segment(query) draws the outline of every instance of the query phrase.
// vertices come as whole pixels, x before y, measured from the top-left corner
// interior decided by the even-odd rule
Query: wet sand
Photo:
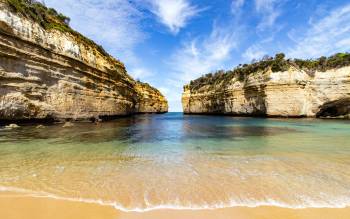
[[[240,207],[212,210],[156,210],[142,213],[132,212],[124,212],[116,210],[112,207],[99,205],[46,198],[35,198],[21,194],[2,192],[0,195],[0,218],[9,219],[98,219],[166,219],[207,219],[211,218],[220,219],[289,219],[346,219],[350,218],[350,208],[332,209],[289,209],[274,207],[264,207],[250,208]]]

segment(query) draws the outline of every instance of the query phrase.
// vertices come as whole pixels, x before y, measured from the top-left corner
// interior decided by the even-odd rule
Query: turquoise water
[[[24,125],[16,129],[0,128],[0,190],[21,192],[27,195],[50,197],[112,205],[118,209],[130,211],[139,211],[162,208],[194,209],[268,205],[295,208],[318,207],[341,207],[350,206],[350,121],[305,119],[275,119],[202,116],[189,116],[178,113],[170,113],[161,115],[141,115],[98,124],[80,123],[64,129],[61,124],[49,125],[40,128],[35,125]]]

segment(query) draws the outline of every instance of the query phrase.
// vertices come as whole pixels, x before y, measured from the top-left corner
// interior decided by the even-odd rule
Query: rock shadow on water
[[[129,127],[132,127],[135,122],[131,119],[123,119],[110,122],[101,123],[97,125],[92,123],[75,123],[69,126],[62,124],[52,124],[48,125],[28,124],[15,129],[10,129],[0,128],[0,142],[17,142],[37,140],[51,140],[55,143],[72,143],[76,142],[87,143],[99,143],[111,141],[117,139],[122,141],[130,139],[133,134],[129,131]]]
[[[190,117],[185,116],[182,122],[183,126],[182,130],[184,139],[188,138],[193,139],[232,139],[236,140],[243,139],[246,137],[263,136],[270,136],[284,134],[289,133],[298,132],[298,130],[290,127],[271,124],[271,120],[264,118],[251,118],[229,117],[207,116],[188,116]]]
[[[235,119],[228,117],[190,117],[179,114],[168,114],[163,115],[140,115],[97,124],[89,123],[77,123],[72,126],[64,128],[62,124],[50,125],[38,128],[35,126],[23,126],[17,129],[7,130],[0,131],[0,142],[28,141],[46,139],[53,143],[58,143],[65,144],[77,142],[91,144],[95,143],[116,142],[132,145],[146,143],[165,142],[184,142],[188,140],[205,139],[227,139],[238,140],[246,137],[255,136],[269,136],[295,132],[298,130],[292,128],[282,127],[267,126],[262,119],[261,121],[246,119]]]

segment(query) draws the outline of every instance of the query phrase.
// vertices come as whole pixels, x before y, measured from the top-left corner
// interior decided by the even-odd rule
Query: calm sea
[[[15,129],[0,128],[0,191],[13,191],[34,196],[41,196],[111,205],[119,209],[129,211],[141,211],[161,208],[188,209],[204,209],[240,206],[279,206],[293,208],[322,207],[341,207],[350,206],[350,121],[305,119],[275,119],[220,117],[216,116],[187,116],[177,112],[160,115],[141,115],[98,124],[86,123],[79,123],[71,127],[63,128],[61,124],[40,127],[28,125]]]

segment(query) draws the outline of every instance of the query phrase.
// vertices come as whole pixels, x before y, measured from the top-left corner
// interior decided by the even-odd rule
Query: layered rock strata
[[[274,72],[269,69],[244,76],[245,78],[233,77],[228,80],[223,80],[216,83],[204,83],[200,86],[194,87],[190,85],[185,85],[182,99],[183,109],[186,114],[224,114],[240,116],[257,116],[280,117],[330,117],[349,118],[350,112],[350,67],[346,66],[325,71],[316,71],[311,74],[308,72],[292,66],[285,71]]]
[[[95,44],[90,44],[80,40],[71,33],[57,30],[46,30],[37,23],[11,10],[6,2],[0,2],[0,120],[62,119],[86,119],[134,114],[135,113],[160,113],[167,112],[168,108],[167,101],[159,91],[149,85],[136,81],[129,76],[123,64],[112,57],[101,52]]]

